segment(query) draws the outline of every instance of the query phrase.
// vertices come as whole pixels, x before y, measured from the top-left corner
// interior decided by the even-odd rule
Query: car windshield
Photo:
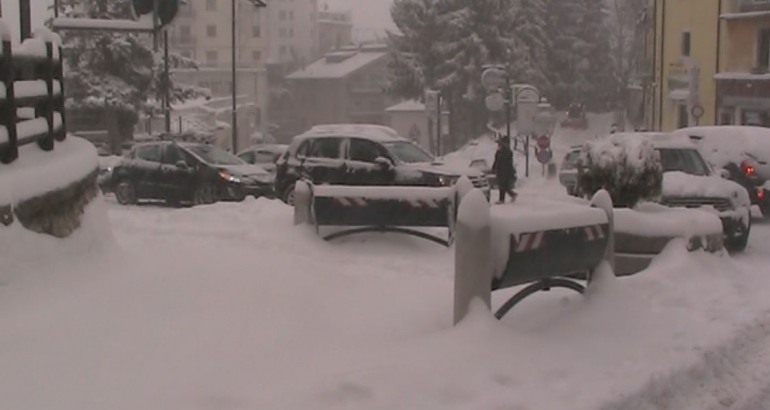
[[[216,165],[221,165],[225,166],[230,165],[239,165],[246,164],[246,162],[236,156],[213,145],[194,145],[185,147],[207,164]]]
[[[573,169],[577,167],[580,157],[581,151],[577,150],[576,151],[572,151],[566,155],[563,164],[562,169]]]
[[[664,172],[671,172],[678,171],[693,175],[704,176],[710,175],[710,169],[699,153],[696,149],[673,149],[668,148],[664,149],[657,149],[660,154],[661,162]]]
[[[434,161],[433,156],[425,151],[415,144],[407,141],[399,141],[386,143],[384,145],[389,152],[398,160],[404,163],[411,163],[430,162]]]

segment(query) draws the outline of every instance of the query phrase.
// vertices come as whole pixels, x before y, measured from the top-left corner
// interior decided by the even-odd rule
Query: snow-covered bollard
[[[489,205],[483,193],[477,189],[471,189],[463,198],[459,205],[458,216],[455,231],[456,242],[455,253],[454,319],[455,325],[467,315],[472,300],[479,297],[491,311],[491,287],[493,275],[491,256],[491,218]]]
[[[461,203],[463,198],[474,188],[473,184],[467,176],[462,175],[454,186],[456,194],[456,202],[457,204]]]
[[[604,210],[607,215],[608,225],[608,241],[604,257],[604,261],[607,262],[614,272],[615,268],[615,262],[614,217],[614,209],[612,199],[608,191],[602,189],[597,192],[594,195],[591,200],[591,206]],[[591,278],[589,274],[589,282]]]
[[[315,222],[312,219],[312,213],[311,209],[312,205],[312,189],[308,181],[299,180],[295,183],[294,198],[294,225],[307,224],[311,224]]]

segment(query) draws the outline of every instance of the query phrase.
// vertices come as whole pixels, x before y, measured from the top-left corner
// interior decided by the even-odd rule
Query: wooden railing
[[[2,54],[0,54],[0,162],[7,164],[16,160],[19,155],[19,147],[35,142],[44,151],[54,150],[54,141],[63,141],[66,137],[66,126],[65,119],[63,69],[61,54],[61,43],[58,36],[45,29],[39,29],[33,38],[25,40],[22,44],[12,45],[8,27],[0,19],[0,34],[2,34]]]

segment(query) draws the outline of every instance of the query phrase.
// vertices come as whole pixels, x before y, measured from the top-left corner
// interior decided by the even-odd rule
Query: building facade
[[[328,52],[353,44],[353,29],[352,16],[350,12],[333,11],[326,8],[319,12],[318,22],[319,44],[320,55],[324,55]]]
[[[718,116],[718,124],[729,124],[752,125],[770,127],[770,0],[735,0],[725,2],[725,8],[721,16],[723,41],[723,57],[720,72],[715,76],[716,81],[719,107]]]
[[[321,59],[287,76],[289,90],[294,108],[293,117],[296,122],[295,128],[302,130],[318,124],[329,123],[363,123],[386,124],[385,109],[395,102],[383,92],[387,77],[387,61],[388,55],[386,45],[363,45],[355,47],[345,47],[327,54]]]
[[[666,131],[696,125],[749,125],[770,126],[770,9],[770,0],[650,0],[649,7],[650,15],[647,42],[647,60],[649,79],[643,86],[644,92],[646,129]]]

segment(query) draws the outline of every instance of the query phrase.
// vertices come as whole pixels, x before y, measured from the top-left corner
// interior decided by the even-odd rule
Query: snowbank
[[[671,208],[652,203],[643,203],[632,209],[614,209],[615,223],[615,231],[625,233],[649,237],[678,237],[687,238],[698,235],[710,235],[722,233],[723,228],[720,219],[711,212],[697,209]]]
[[[708,177],[691,175],[681,172],[665,172],[663,178],[662,193],[664,197],[707,197],[730,198],[737,199],[739,204],[749,204],[750,202],[747,191],[736,183],[717,176]]]
[[[81,138],[70,136],[66,140],[56,143],[53,151],[47,152],[41,150],[34,144],[21,147],[18,160],[8,165],[0,165],[0,204],[17,203],[66,186],[82,179],[98,168],[98,158],[95,147],[89,142]]]

